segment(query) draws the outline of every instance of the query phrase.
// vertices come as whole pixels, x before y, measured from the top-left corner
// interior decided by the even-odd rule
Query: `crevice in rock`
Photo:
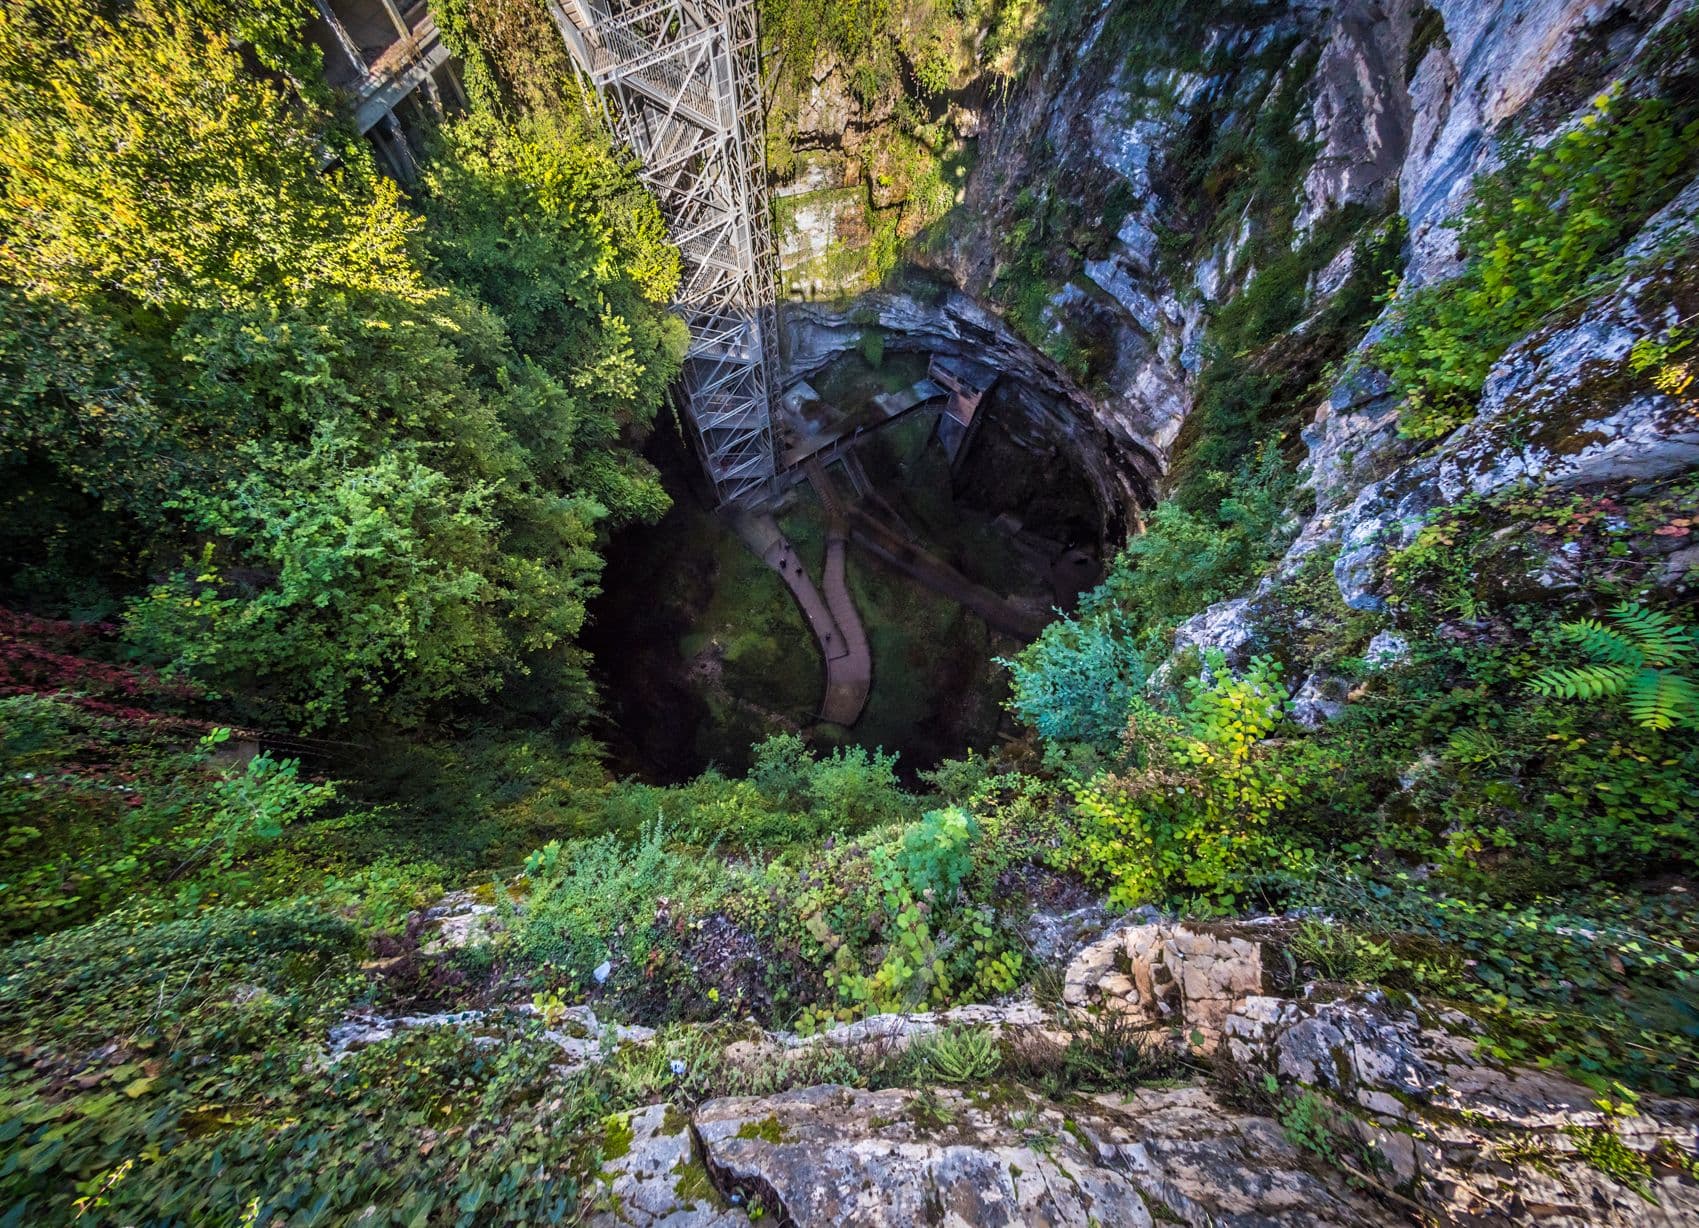
[[[710,1182],[723,1203],[745,1210],[757,1200],[764,1211],[763,1219],[771,1218],[776,1228],[799,1228],[798,1223],[770,1183],[755,1175],[736,1176],[729,1167],[716,1161],[692,1117],[688,1126],[692,1147]]]

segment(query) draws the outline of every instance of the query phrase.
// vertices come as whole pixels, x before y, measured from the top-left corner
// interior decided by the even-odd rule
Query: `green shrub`
[[[1281,666],[1266,658],[1256,658],[1241,679],[1226,675],[1217,658],[1214,668],[1222,674],[1213,684],[1191,681],[1192,696],[1182,719],[1167,718],[1150,709],[1140,714],[1137,742],[1141,763],[1129,774],[1099,776],[1077,789],[1076,798],[1085,826],[1082,838],[1087,863],[1108,882],[1110,901],[1122,906],[1195,900],[1203,907],[1232,908],[1251,876],[1272,867],[1301,865],[1304,855],[1277,827],[1281,814],[1299,798],[1302,782],[1290,764],[1262,744],[1284,720],[1289,693],[1279,679]]]
[[[1563,624],[1560,632],[1592,659],[1588,665],[1547,667],[1530,682],[1539,694],[1594,702],[1608,698],[1620,698],[1635,722],[1649,729],[1667,730],[1680,726],[1699,730],[1699,686],[1691,672],[1699,662],[1699,636],[1664,613],[1624,601],[1611,611],[1612,628],[1590,618]]]
[[[1318,975],[1326,980],[1378,983],[1399,964],[1389,944],[1358,932],[1344,924],[1306,917],[1292,937],[1289,950],[1299,963],[1314,968]]]
[[[258,754],[239,767],[216,765],[213,752],[230,737],[228,729],[216,729],[187,750],[167,731],[92,714],[61,700],[24,695],[0,698],[0,847],[7,861],[6,880],[0,884],[0,935],[15,936],[87,921],[121,904],[183,912],[211,899],[239,896],[247,883],[237,864],[294,825],[324,809],[336,795],[334,785],[301,780],[297,762]]]
[[[670,936],[655,930],[655,902],[664,896],[681,915],[702,915],[709,910],[721,884],[718,862],[669,850],[659,821],[649,825],[635,845],[628,847],[613,837],[550,844],[535,852],[526,864],[531,887],[522,910],[509,921],[514,947],[528,958],[554,967],[582,989],[590,987],[592,970],[617,953],[624,969],[638,969]]]
[[[1699,1091],[1699,1032],[1699,951],[1693,950],[1694,904],[1686,891],[1593,894],[1514,905],[1493,904],[1399,875],[1378,883],[1353,875],[1337,876],[1306,873],[1295,884],[1294,896],[1385,937],[1397,962],[1389,976],[1421,995],[1464,1001],[1490,1026],[1483,1047],[1489,1055],[1508,1061],[1548,1060],[1601,1088],[1617,1078],[1642,1089],[1690,1094]]]
[[[973,865],[972,845],[978,832],[971,815],[960,809],[953,808],[929,812],[920,823],[910,825],[903,830],[897,860],[913,895],[938,903],[946,903],[952,900]]]
[[[1133,629],[1118,611],[1110,610],[1081,618],[1065,617],[1047,625],[1038,638],[1012,659],[999,660],[1010,671],[1012,688],[1009,710],[1023,723],[1050,742],[1083,742],[1105,748],[1112,747],[1125,731],[1128,715],[1146,680],[1147,668]]]
[[[914,1042],[919,1046],[919,1057],[925,1073],[937,1081],[954,1084],[973,1084],[982,1083],[996,1073],[1001,1061],[996,1041],[989,1029],[945,1028]]]

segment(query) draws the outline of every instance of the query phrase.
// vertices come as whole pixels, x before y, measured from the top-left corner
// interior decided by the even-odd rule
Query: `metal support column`
[[[656,197],[684,263],[675,307],[692,333],[681,382],[684,414],[695,430],[701,457],[723,504],[753,505],[769,495],[775,471],[772,382],[776,377],[775,257],[766,191],[764,119],[754,0],[662,0],[640,4],[619,0],[550,0],[549,7],[574,58],[593,83],[614,136],[638,156],[640,178]]]

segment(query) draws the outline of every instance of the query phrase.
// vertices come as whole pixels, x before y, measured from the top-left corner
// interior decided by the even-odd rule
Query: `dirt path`
[[[823,583],[827,605],[843,637],[851,659],[866,665],[854,671],[846,669],[847,681],[861,685],[859,695],[849,693],[835,701],[846,708],[853,701],[857,717],[865,704],[871,680],[871,651],[865,628],[850,591],[847,579],[848,524],[831,488],[818,465],[811,465],[809,475],[826,508],[828,524]],[[829,677],[827,695],[822,711],[834,706],[833,683]]]

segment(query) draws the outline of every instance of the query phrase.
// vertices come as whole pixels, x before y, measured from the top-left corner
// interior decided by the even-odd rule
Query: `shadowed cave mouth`
[[[622,530],[610,543],[602,591],[583,641],[596,659],[606,710],[599,732],[617,770],[657,783],[680,783],[710,766],[744,771],[752,745],[775,733],[801,733],[819,751],[850,744],[896,752],[904,778],[1014,731],[1005,711],[1007,675],[995,658],[1010,655],[1101,579],[1105,542],[1114,535],[1121,509],[1103,507],[1076,440],[1055,426],[1067,416],[989,366],[918,338],[867,330],[859,343],[786,380],[778,450],[792,473],[773,518],[811,578],[821,580],[834,507],[849,538],[844,572],[871,654],[871,684],[860,716],[849,728],[819,720],[826,675],[821,646],[780,578],[714,509],[693,453],[671,426],[658,430],[649,450],[675,503],[661,523]]]

